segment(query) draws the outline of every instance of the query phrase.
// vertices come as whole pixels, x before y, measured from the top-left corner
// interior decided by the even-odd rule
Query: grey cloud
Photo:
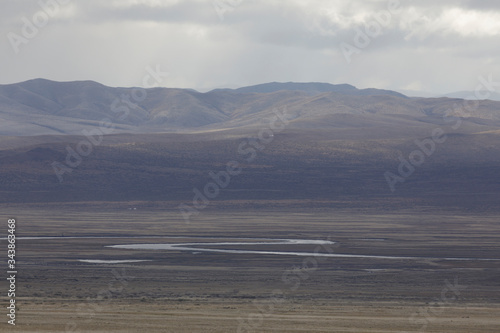
[[[159,64],[172,74],[163,85],[195,88],[205,90],[226,85],[238,86],[269,81],[323,81],[393,89],[412,84],[445,92],[470,89],[467,77],[475,78],[485,71],[493,72],[499,68],[490,60],[500,51],[495,33],[484,33],[484,26],[473,34],[451,28],[439,21],[451,8],[459,8],[465,11],[477,10],[483,15],[499,14],[500,3],[495,1],[401,0],[401,13],[391,16],[390,25],[382,27],[380,36],[370,38],[369,46],[359,48],[349,65],[340,49],[341,42],[355,45],[354,39],[357,29],[364,31],[366,23],[375,21],[377,13],[387,9],[389,1],[343,0],[242,0],[240,4],[229,9],[221,21],[214,8],[212,0],[183,0],[155,6],[152,0],[123,2],[87,0],[72,2],[71,9],[66,15],[52,19],[27,45],[23,45],[20,55],[14,54],[6,37],[0,43],[0,62],[10,65],[2,67],[2,83],[15,82],[39,76],[57,80],[74,80],[89,79],[116,86],[138,85],[145,66]],[[20,33],[22,16],[31,17],[40,8],[36,1],[19,0],[6,2],[1,13],[0,35],[5,36],[10,30]]]
[[[496,0],[483,0],[479,1],[475,0],[468,0],[463,2],[464,6],[468,8],[480,10],[484,10],[488,11],[493,10],[499,11],[500,9],[500,2]]]
[[[135,21],[167,22],[180,23],[214,24],[218,22],[218,18],[210,2],[211,1],[202,1],[185,0],[174,4],[163,6],[152,6],[144,3],[127,6],[115,7],[104,1],[90,1],[90,3],[79,3],[81,14],[81,19],[93,22],[103,22],[116,21],[120,22]]]

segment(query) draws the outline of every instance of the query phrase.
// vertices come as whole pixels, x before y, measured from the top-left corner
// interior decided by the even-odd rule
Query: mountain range
[[[500,102],[489,100],[471,101],[455,98],[411,98],[393,91],[374,89],[359,89],[347,84],[336,85],[321,83],[270,83],[236,89],[219,89],[204,93],[188,89],[158,88],[111,88],[92,81],[58,82],[39,79],[0,87],[0,204],[32,203],[44,205],[51,203],[97,204],[128,207],[131,201],[137,207],[176,209],[181,204],[192,204],[193,196],[212,182],[235,161],[241,169],[207,206],[212,207],[259,207],[299,205],[306,207],[350,207],[382,209],[406,209],[414,206],[463,210],[500,210]]]
[[[239,130],[261,127],[263,120],[273,116],[274,110],[286,108],[290,118],[290,128],[373,128],[399,128],[406,127],[417,128],[427,124],[440,124],[447,113],[461,117],[459,109],[463,101],[456,98],[411,98],[394,91],[375,89],[358,89],[348,84],[308,83],[269,83],[235,89],[218,89],[203,94],[190,89],[160,88],[111,88],[92,81],[58,82],[41,79],[36,79],[16,84],[0,85],[0,135],[9,136],[56,135],[80,135],[82,131],[98,128],[102,122],[112,123],[113,133],[145,133],[218,131]],[[486,100],[481,102],[466,119],[463,129],[480,130],[491,130],[500,127],[500,102]]]

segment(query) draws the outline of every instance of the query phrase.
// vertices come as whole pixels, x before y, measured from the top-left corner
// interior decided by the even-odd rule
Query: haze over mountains
[[[456,106],[464,102],[458,99],[436,98],[432,99],[418,98],[409,98],[397,92],[377,89],[359,89],[347,84],[334,85],[325,83],[270,83],[236,89],[218,89],[203,94],[189,89],[163,88],[111,88],[92,81],[58,82],[41,79],[36,79],[20,83],[0,86],[0,135],[12,136],[69,134],[79,135],[86,129],[98,128],[103,120],[113,124],[113,133],[194,132],[220,130],[234,130],[262,127],[263,120],[273,116],[274,110],[286,107],[290,120],[289,128],[372,128],[374,134],[381,128],[392,128],[391,133],[397,128],[417,128],[431,124],[441,124],[447,114],[461,116]],[[500,128],[500,102],[486,100],[481,102],[465,120],[462,131],[480,131]]]
[[[441,97],[456,98],[465,99],[474,99],[475,93],[476,92],[464,91],[460,91],[458,92],[448,93],[444,95],[439,96]],[[488,99],[496,101],[500,101],[500,94],[497,92],[489,92],[489,94]]]

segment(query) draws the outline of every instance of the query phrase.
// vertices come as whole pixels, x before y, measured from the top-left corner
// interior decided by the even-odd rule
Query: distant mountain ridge
[[[441,96],[442,97],[454,98],[467,99],[478,99],[475,92],[463,91],[459,91],[461,92],[455,92],[446,94]],[[488,92],[488,98],[489,100],[500,101],[500,93],[494,92]]]
[[[274,82],[235,89],[218,89],[203,93],[189,89],[167,88],[120,88],[108,87],[93,81],[58,82],[42,79],[36,79],[15,84],[0,85],[0,135],[13,136],[54,135],[81,135],[82,131],[98,128],[104,121],[112,124],[113,133],[140,133],[210,131],[217,130],[241,130],[262,127],[263,121],[273,116],[276,109],[286,109],[290,117],[290,128],[313,128],[350,129],[369,128],[384,131],[397,129],[401,131],[442,123],[444,115],[455,107],[461,100],[442,98],[429,99],[421,98],[410,98],[397,92],[378,89],[359,89],[347,84]],[[466,119],[464,130],[469,128],[473,131],[492,131],[500,128],[500,102],[481,101],[473,116]]]
[[[405,98],[406,96],[398,92],[386,90],[370,88],[366,89],[360,89],[348,84],[334,84],[315,82],[306,83],[288,82],[286,83],[274,82],[262,84],[234,89],[217,89],[220,90],[229,91],[231,90],[244,93],[270,93],[280,91],[299,91],[314,95],[329,92],[333,92],[350,95],[360,95],[364,96],[371,95],[383,95],[396,96]]]

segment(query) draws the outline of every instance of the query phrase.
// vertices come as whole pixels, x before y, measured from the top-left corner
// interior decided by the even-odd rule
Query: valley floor
[[[187,225],[176,210],[110,209],[96,206],[78,207],[61,205],[57,211],[53,208],[4,206],[2,218],[15,217],[17,221],[17,245],[16,328],[4,322],[0,326],[1,332],[308,332],[500,332],[500,225],[496,214],[471,214],[446,211],[417,210],[392,212],[327,209],[293,209],[204,211]],[[111,248],[107,245],[131,244],[232,242],[246,238],[330,240],[336,243],[330,247],[311,244],[245,244],[247,250],[415,257],[396,259],[247,254],[167,250],[155,250]],[[126,263],[88,263],[80,260],[138,260]],[[6,304],[7,280],[1,280],[2,303]],[[234,245],[208,246],[215,249],[235,249]],[[45,239],[22,238],[40,236],[53,237]],[[8,243],[3,239],[0,246],[6,248]]]

